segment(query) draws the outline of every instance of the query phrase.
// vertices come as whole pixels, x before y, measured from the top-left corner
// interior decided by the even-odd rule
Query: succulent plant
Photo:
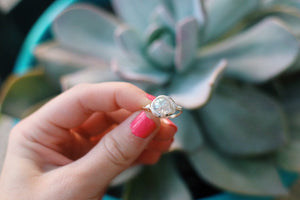
[[[130,82],[155,95],[165,94],[170,96],[185,109],[182,115],[174,120],[179,126],[172,150],[182,151],[199,175],[210,183],[224,190],[241,194],[265,196],[278,196],[287,194],[287,190],[281,180],[278,170],[282,168],[287,170],[300,172],[300,137],[297,136],[300,129],[300,97],[296,91],[300,86],[299,82],[294,78],[300,68],[299,52],[300,24],[300,2],[295,0],[171,0],[112,0],[114,14],[99,8],[95,5],[75,4],[63,12],[53,23],[53,39],[37,47],[35,51],[38,65],[43,69],[34,71],[22,77],[12,79],[6,84],[7,88],[3,93],[2,111],[16,117],[21,117],[33,110],[57,93],[60,86],[65,90],[77,84],[89,82],[122,81]],[[171,153],[165,155],[156,166],[139,167],[122,176],[117,182],[131,178],[125,185],[124,199],[191,199],[191,195],[174,166]],[[148,191],[147,184],[151,185],[152,190]]]

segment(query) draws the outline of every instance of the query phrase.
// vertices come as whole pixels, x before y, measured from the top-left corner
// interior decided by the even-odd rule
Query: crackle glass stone
[[[161,95],[156,98],[155,98],[151,104],[151,110],[154,115],[158,117],[165,117],[170,115],[176,112],[176,105],[174,101],[169,97],[167,96]]]

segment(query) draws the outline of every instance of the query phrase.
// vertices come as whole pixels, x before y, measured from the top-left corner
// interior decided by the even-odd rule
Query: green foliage
[[[284,84],[292,76],[296,76],[300,68],[299,48],[300,28],[300,2],[295,0],[172,0],[112,0],[115,14],[108,13],[93,5],[76,4],[64,11],[53,23],[54,42],[43,44],[37,48],[35,54],[41,64],[45,69],[46,75],[30,76],[35,79],[28,84],[22,84],[22,90],[11,87],[6,94],[2,108],[4,112],[17,116],[37,101],[53,95],[52,90],[40,89],[40,83],[48,87],[45,77],[53,82],[60,83],[63,89],[67,89],[79,83],[88,82],[121,81],[130,82],[155,95],[162,94],[170,95],[179,104],[185,108],[184,114],[175,120],[179,127],[172,149],[185,152],[198,174],[210,183],[224,190],[249,195],[274,196],[286,194],[286,189],[282,184],[277,172],[279,168],[300,172],[300,162],[299,158],[300,148],[300,107],[299,82],[294,80]],[[170,154],[155,166],[147,166],[135,178],[131,179],[137,172],[123,175],[130,180],[125,191],[125,199],[191,199],[190,195],[175,169]]]

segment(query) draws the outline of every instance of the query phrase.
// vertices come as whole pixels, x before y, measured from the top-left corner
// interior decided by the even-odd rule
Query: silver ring
[[[161,118],[173,118],[177,117],[182,114],[183,110],[183,108],[175,103],[175,102],[171,97],[163,95],[159,95],[161,96],[158,96],[149,104],[143,107],[143,110],[150,112],[155,116]]]

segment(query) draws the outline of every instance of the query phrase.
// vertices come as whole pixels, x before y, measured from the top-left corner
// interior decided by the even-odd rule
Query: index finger
[[[115,111],[122,108],[134,112],[140,109],[151,102],[147,97],[145,92],[132,84],[121,82],[105,82],[107,83],[91,84],[84,84],[76,86],[58,96],[52,100],[35,113],[35,117],[41,121],[49,122],[58,127],[67,129],[74,128],[82,124],[90,116],[95,112],[108,112]]]

